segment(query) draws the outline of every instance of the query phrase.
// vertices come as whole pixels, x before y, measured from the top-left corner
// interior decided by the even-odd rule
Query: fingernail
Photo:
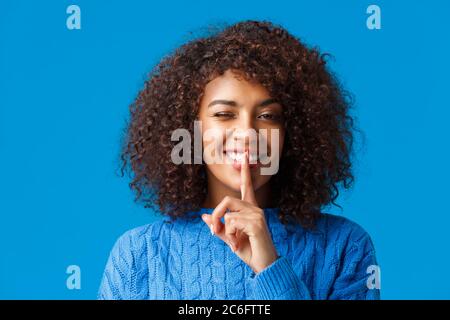
[[[214,229],[213,224],[210,224],[210,226],[211,234],[214,235]]]

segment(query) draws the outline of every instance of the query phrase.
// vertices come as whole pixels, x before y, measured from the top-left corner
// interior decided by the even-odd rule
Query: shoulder
[[[102,280],[98,295],[98,299],[143,299],[148,296],[149,270],[155,265],[149,261],[154,261],[160,257],[166,257],[171,247],[174,254],[180,252],[176,245],[184,242],[179,231],[185,229],[185,223],[172,222],[170,219],[163,218],[155,221],[149,224],[143,225],[129,230],[120,235],[111,249]]]
[[[113,248],[113,252],[120,253],[128,252],[135,255],[140,254],[145,251],[156,251],[157,246],[164,247],[170,242],[174,242],[178,239],[182,241],[181,237],[188,235],[188,232],[201,228],[201,224],[197,223],[188,223],[184,220],[176,220],[172,221],[169,217],[163,217],[151,223],[136,227],[125,232],[119,236]]]
[[[116,240],[110,251],[106,269],[110,273],[117,273],[120,278],[126,278],[128,282],[133,277],[131,276],[140,270],[145,270],[146,266],[147,257],[158,251],[153,246],[154,241],[151,241],[163,226],[162,221],[156,221],[149,224],[144,225],[128,230],[120,235]]]
[[[142,251],[149,243],[158,238],[162,230],[167,227],[167,223],[165,219],[161,219],[148,224],[142,225],[128,230],[122,233],[117,239],[114,245],[112,250],[118,252],[122,251],[123,252],[127,251],[131,253],[138,253]]]

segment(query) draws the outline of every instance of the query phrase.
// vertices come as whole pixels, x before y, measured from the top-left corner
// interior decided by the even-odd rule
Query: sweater
[[[374,247],[370,237],[359,225],[344,217],[322,213],[313,230],[305,229],[298,223],[282,224],[278,217],[279,208],[264,209],[267,226],[271,234],[278,256],[275,261],[257,274],[231,250],[229,246],[219,238],[211,233],[209,228],[201,219],[202,213],[212,213],[213,208],[203,208],[196,212],[188,212],[194,220],[179,218],[175,220],[165,217],[149,224],[132,229],[118,238],[109,255],[98,292],[98,299],[159,299],[182,300],[186,299],[217,300],[260,300],[337,299],[380,299],[379,286],[369,286],[372,267],[377,265]]]

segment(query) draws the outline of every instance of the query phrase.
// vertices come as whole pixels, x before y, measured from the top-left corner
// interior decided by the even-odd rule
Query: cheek
[[[211,163],[216,159],[216,152],[217,148],[221,148],[223,152],[223,147],[225,143],[225,134],[227,127],[222,123],[215,118],[214,118],[204,110],[201,109],[199,113],[198,119],[201,123],[201,129],[200,133],[202,144],[202,156],[206,166],[216,177],[222,170],[220,164]],[[219,155],[222,157],[224,155]]]
[[[202,141],[202,153],[204,160],[208,159],[212,161],[214,157],[220,156],[216,152],[223,152],[224,139],[225,139],[224,131],[221,128],[215,127],[206,126],[202,128],[202,135],[201,133]]]
[[[215,138],[212,140],[222,141],[224,140],[226,127],[225,127],[216,121],[214,121],[208,118],[204,119],[200,119],[201,123],[201,129],[202,127],[201,133],[203,144],[204,145],[208,145],[212,143],[211,138]]]
[[[268,139],[267,143],[270,148],[271,151],[275,149],[273,148],[278,148],[280,155],[283,148],[285,136],[285,130],[283,129],[277,129],[278,131],[278,135],[274,132],[272,132],[272,130],[269,131],[267,139]]]
[[[255,190],[259,189],[259,188],[267,183],[268,183],[271,178],[271,176],[269,175],[261,175],[260,171],[258,171],[258,172],[253,175],[252,174],[252,179],[253,187]]]

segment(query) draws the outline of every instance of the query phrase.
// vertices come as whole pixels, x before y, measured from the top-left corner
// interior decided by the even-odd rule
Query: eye
[[[280,116],[276,114],[268,113],[263,113],[265,114],[261,114],[258,118],[262,118],[263,120],[276,121],[280,120]]]
[[[216,112],[218,113],[214,113],[213,116],[215,117],[227,119],[228,118],[234,118],[234,114],[230,112]]]

